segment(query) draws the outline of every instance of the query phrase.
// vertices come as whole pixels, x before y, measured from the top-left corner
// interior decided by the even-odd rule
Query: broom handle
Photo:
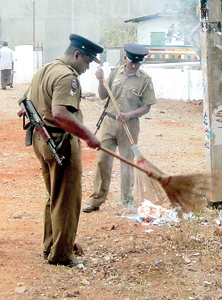
[[[113,95],[106,80],[103,81],[105,88],[106,88],[109,95],[115,108],[117,113],[120,114],[121,112]],[[124,121],[123,126],[124,128],[131,144],[131,145],[135,145],[134,139],[133,138],[126,123]]]
[[[157,172],[148,170],[147,168],[145,169],[137,164],[136,164],[129,160],[121,156],[106,148],[107,147],[99,146],[101,147],[97,149],[100,150],[101,150],[122,161],[130,165],[147,174],[148,176],[153,178],[159,181],[161,181],[163,177],[159,174]]]

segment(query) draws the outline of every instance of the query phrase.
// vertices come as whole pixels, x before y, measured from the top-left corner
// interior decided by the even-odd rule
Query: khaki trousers
[[[122,124],[107,116],[106,116],[102,124],[101,128],[100,137],[101,145],[109,149],[114,152],[118,145],[119,154],[124,157],[132,161],[134,157],[129,140],[124,129]],[[93,185],[93,192],[89,199],[89,204],[98,207],[106,200],[109,189],[113,164],[113,157],[102,151],[98,151],[97,163]],[[134,181],[134,175],[133,168],[127,164],[121,161],[121,196],[124,202],[129,201],[133,199],[132,192]],[[138,140],[139,128],[139,119],[135,118],[130,120],[127,124],[136,144]]]
[[[43,139],[39,132],[35,131],[33,138],[33,145],[36,155],[40,161],[42,167],[42,171],[47,191],[49,195],[45,205],[44,226],[43,250],[50,253],[47,260],[54,262],[59,262],[68,260],[72,258],[74,243],[77,230],[81,206],[82,192],[81,180],[82,176],[81,147],[80,142],[77,137],[71,136],[70,140],[66,141],[61,150],[61,155],[65,155],[65,159],[60,167],[54,158],[50,149]],[[52,135],[56,138],[55,142],[57,144],[62,140],[62,133],[53,133]]]

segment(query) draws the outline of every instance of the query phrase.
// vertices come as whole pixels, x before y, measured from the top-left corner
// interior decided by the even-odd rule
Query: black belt
[[[46,126],[48,131],[50,132],[48,133],[65,133],[66,131],[61,128],[57,127],[54,127]]]
[[[116,120],[116,116],[113,115],[107,112],[106,111],[106,115],[111,118],[115,120]]]

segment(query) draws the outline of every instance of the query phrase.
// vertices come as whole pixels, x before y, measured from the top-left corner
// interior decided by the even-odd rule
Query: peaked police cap
[[[100,62],[96,57],[96,55],[103,52],[103,48],[91,41],[83,37],[76,34],[71,34],[69,38],[70,40],[70,44],[74,46],[80,50],[81,52],[82,53],[92,58],[95,62],[100,63]]]
[[[129,43],[124,45],[124,49],[126,53],[126,55],[128,59],[131,63],[137,63],[141,64],[145,59],[145,57],[149,52],[147,48],[145,46],[133,43]]]

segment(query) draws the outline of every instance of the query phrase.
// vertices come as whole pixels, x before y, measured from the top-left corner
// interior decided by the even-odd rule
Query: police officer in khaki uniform
[[[53,137],[57,145],[60,145],[60,157],[62,154],[65,158],[61,167],[56,161],[51,151],[38,131],[34,131],[33,140],[33,145],[36,155],[40,161],[46,187],[49,195],[45,207],[43,250],[44,255],[50,264],[58,264],[72,267],[80,262],[73,257],[73,249],[78,225],[82,196],[81,180],[82,174],[81,149],[79,138],[85,140],[89,147],[96,149],[101,145],[98,139],[82,122],[82,114],[80,109],[81,93],[81,88],[78,76],[85,72],[89,68],[89,64],[93,61],[99,62],[96,55],[104,50],[99,46],[85,38],[72,33],[70,36],[70,44],[66,51],[64,56],[60,56],[54,61],[47,64],[37,71],[33,78],[30,97],[39,114],[43,118],[48,130]]]
[[[133,152],[128,138],[122,124],[125,121],[135,142],[137,144],[139,132],[139,117],[149,112],[151,105],[155,104],[156,100],[151,77],[139,68],[143,62],[145,57],[149,53],[145,46],[129,43],[124,46],[125,53],[124,60],[125,64],[117,69],[112,70],[109,79],[109,86],[111,83],[111,89],[121,112],[118,116],[111,100],[109,102],[106,115],[102,124],[100,137],[101,145],[113,151],[118,147],[120,155],[128,159],[133,160]],[[110,184],[113,161],[113,157],[99,150],[93,186],[93,192],[89,199],[88,205],[82,209],[87,213],[97,210],[107,197]],[[133,200],[132,192],[134,180],[133,168],[121,161],[121,196],[124,204],[131,204]],[[99,85],[98,92],[101,99],[107,98],[108,94],[103,82],[105,76],[101,68],[96,71],[96,76],[99,81]]]

